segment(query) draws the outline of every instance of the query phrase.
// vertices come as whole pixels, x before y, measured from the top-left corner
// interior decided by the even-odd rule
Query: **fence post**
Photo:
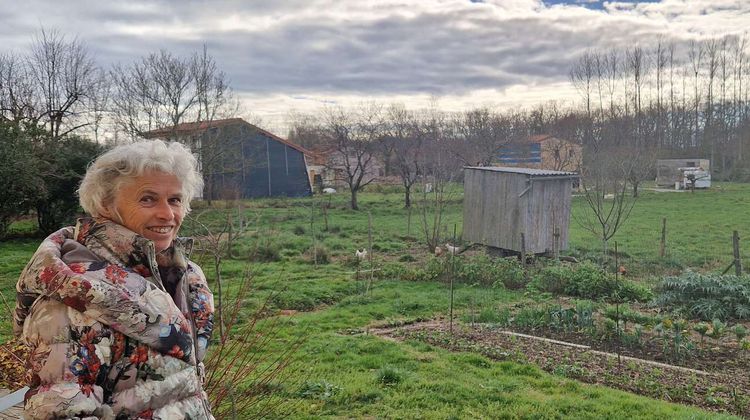
[[[450,311],[449,331],[452,336],[453,333],[453,317],[454,295],[454,289],[455,267],[455,252],[450,252],[451,271],[450,278]],[[453,241],[453,247],[457,246],[456,241],[456,224],[454,224]]]
[[[660,244],[659,249],[659,256],[664,259],[666,252],[666,224],[667,218],[663,216],[662,221],[662,227]]]
[[[367,253],[368,259],[370,272],[370,276],[368,284],[366,290],[366,294],[369,294],[371,286],[372,286],[373,278],[372,250],[372,218],[371,211],[368,211],[368,255]]]
[[[555,226],[554,228],[553,235],[553,257],[554,259],[558,259],[559,255],[560,245],[560,236],[561,236],[559,227]]]
[[[733,247],[734,261],[735,271],[737,276],[742,276],[742,265],[740,257],[740,253],[739,242],[740,238],[737,230],[733,231]]]

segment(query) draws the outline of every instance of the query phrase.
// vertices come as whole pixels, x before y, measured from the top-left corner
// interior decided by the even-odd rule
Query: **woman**
[[[30,365],[32,376],[30,388],[25,397],[24,411],[28,419],[73,418],[127,419],[136,418],[173,419],[212,419],[202,383],[203,377],[202,362],[212,330],[213,298],[201,269],[187,259],[192,243],[189,239],[176,237],[183,217],[189,212],[190,199],[203,187],[195,158],[183,145],[155,140],[119,146],[98,157],[89,168],[79,188],[80,205],[92,217],[80,219],[75,226],[61,229],[44,240],[21,275],[18,284],[14,327],[31,348]]]

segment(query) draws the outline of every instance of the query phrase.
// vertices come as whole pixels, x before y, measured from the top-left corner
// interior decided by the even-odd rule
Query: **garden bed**
[[[668,401],[693,405],[714,411],[731,413],[750,418],[750,379],[747,374],[750,364],[745,354],[740,354],[732,348],[716,349],[686,358],[679,366],[661,357],[664,352],[644,344],[643,351],[622,351],[622,355],[628,356],[619,359],[612,349],[593,341],[587,341],[585,334],[545,331],[544,336],[551,339],[580,344],[574,346],[514,334],[506,328],[483,324],[472,325],[455,322],[452,335],[447,320],[434,320],[392,328],[378,328],[369,330],[374,334],[389,338],[401,340],[414,339],[455,351],[469,351],[479,353],[493,359],[533,364],[548,372],[589,383],[598,384]]]

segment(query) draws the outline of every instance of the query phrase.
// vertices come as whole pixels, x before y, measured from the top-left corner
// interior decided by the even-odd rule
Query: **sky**
[[[40,28],[55,28],[86,43],[99,64],[106,67],[116,63],[128,64],[149,53],[163,49],[187,56],[205,45],[227,76],[247,115],[267,128],[283,135],[290,113],[312,113],[327,105],[355,106],[363,102],[401,103],[414,110],[434,105],[449,112],[487,105],[500,109],[527,107],[552,100],[571,103],[579,99],[568,78],[571,66],[580,55],[590,49],[623,48],[634,45],[652,46],[659,39],[681,43],[728,34],[742,35],[750,26],[750,0],[664,0],[660,1],[536,0],[285,0],[254,1],[206,0],[154,1],[136,0],[118,1],[0,0],[0,52],[24,53]]]

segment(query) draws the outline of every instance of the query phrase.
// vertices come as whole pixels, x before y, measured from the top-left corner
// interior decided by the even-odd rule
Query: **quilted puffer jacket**
[[[176,238],[171,248],[157,255],[151,241],[110,220],[89,218],[79,220],[76,226],[61,229],[44,240],[22,273],[18,282],[14,329],[32,349],[29,361],[32,376],[30,389],[25,396],[24,411],[27,419],[71,418],[78,419],[213,419],[202,384],[202,362],[213,326],[213,298],[201,269],[186,258],[192,246],[190,239]]]

